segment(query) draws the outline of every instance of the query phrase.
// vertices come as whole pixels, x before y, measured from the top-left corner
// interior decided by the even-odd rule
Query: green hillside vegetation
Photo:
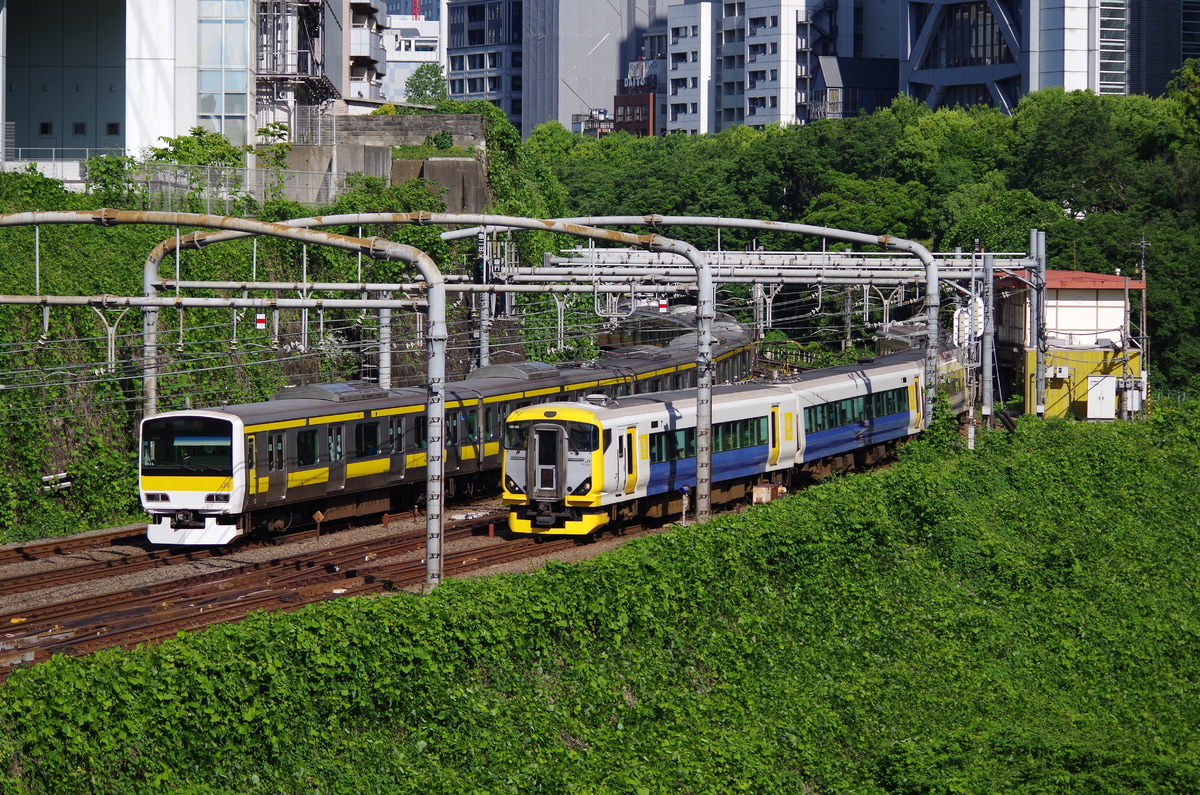
[[[264,614],[146,649],[54,661],[15,673],[0,689],[0,790],[16,793],[463,793],[1044,793],[1195,792],[1200,790],[1200,604],[1194,558],[1200,542],[1200,415],[1193,409],[1160,411],[1146,421],[1102,425],[1025,421],[1015,433],[987,432],[971,452],[944,436],[911,445],[893,469],[834,480],[770,505],[638,541],[583,565],[552,565],[534,574],[447,582],[431,594],[342,599],[289,614]]]

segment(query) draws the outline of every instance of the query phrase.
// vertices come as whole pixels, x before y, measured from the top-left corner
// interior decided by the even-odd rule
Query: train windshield
[[[142,425],[142,471],[160,474],[169,472],[184,473],[232,474],[232,423],[227,420],[198,417],[151,418]]]
[[[569,453],[591,452],[598,449],[600,435],[598,426],[577,422],[558,422],[536,421],[538,427],[551,425],[566,428]],[[505,423],[504,445],[505,449],[512,450],[527,449],[529,442],[530,434],[535,421],[522,420]]]

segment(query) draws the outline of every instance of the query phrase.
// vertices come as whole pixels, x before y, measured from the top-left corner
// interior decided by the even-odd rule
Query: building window
[[[484,93],[484,78],[480,77],[478,78],[471,78],[467,80],[467,89],[468,93]]]
[[[450,57],[450,70],[454,72],[464,71],[464,57],[461,55],[455,55]]]
[[[120,134],[120,127],[119,123],[109,122],[106,126],[106,135],[112,136],[116,136]]]
[[[485,61],[485,55],[482,53],[476,53],[467,55],[468,68],[473,70],[486,68],[484,67]]]
[[[523,53],[519,51],[514,51],[511,55],[511,66],[515,68],[521,68],[523,65]]]
[[[511,111],[512,115],[516,116],[520,116],[522,112],[522,100],[518,98],[511,101]]]
[[[78,136],[87,135],[87,126],[86,122],[72,122],[72,134]]]
[[[1013,57],[1005,41],[1002,29],[985,2],[974,2],[951,6],[945,13],[928,54],[921,66],[922,69],[955,68],[1013,63]]]
[[[487,78],[488,90],[490,92],[498,92],[502,90],[501,85],[501,77],[497,76],[491,76]]]
[[[463,93],[464,80],[460,79],[453,79],[449,81],[449,90],[452,95],[459,95]]]
[[[44,136],[48,136],[53,134],[53,123],[49,122],[39,122],[39,135]]]
[[[523,88],[523,79],[521,75],[515,75],[511,77],[510,85],[512,91],[521,91]]]
[[[200,19],[197,30],[197,92],[198,126],[222,134],[236,146],[249,142],[250,84],[250,64],[252,21],[250,4],[243,1],[213,0],[200,0],[198,7]]]
[[[502,68],[502,54],[498,52],[491,52],[487,54],[488,58],[488,67],[493,69]]]

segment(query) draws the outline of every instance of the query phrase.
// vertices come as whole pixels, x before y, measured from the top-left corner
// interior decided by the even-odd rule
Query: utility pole
[[[1143,285],[1141,293],[1141,305],[1139,329],[1139,339],[1141,351],[1141,367],[1142,371],[1147,371],[1148,345],[1147,296],[1148,289],[1146,265],[1146,251],[1152,244],[1147,241],[1143,230],[1140,241],[1131,245],[1140,248],[1140,274]]]

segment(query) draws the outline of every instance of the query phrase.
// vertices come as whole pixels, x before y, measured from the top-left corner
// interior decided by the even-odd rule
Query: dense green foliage
[[[404,86],[406,100],[411,103],[425,103],[434,104],[448,99],[447,82],[440,64],[432,63],[426,63],[418,67],[407,79]]]
[[[7,792],[396,792],[991,793],[1193,792],[1200,788],[1200,602],[1193,558],[1200,540],[1200,415],[1194,411],[1159,412],[1145,422],[1103,425],[1029,422],[1013,433],[984,434],[976,451],[913,445],[890,471],[838,479],[771,505],[637,542],[583,565],[555,565],[531,575],[447,582],[431,595],[345,599],[289,614],[264,614],[144,650],[53,661],[13,675],[0,689],[0,788]]]
[[[573,215],[703,215],[797,222],[914,239],[937,251],[980,248],[997,252],[1027,251],[1030,228],[1046,230],[1050,267],[1140,276],[1142,249],[1137,245],[1145,235],[1149,285],[1150,366],[1155,383],[1176,388],[1199,386],[1200,354],[1196,317],[1200,304],[1200,272],[1193,266],[1195,241],[1200,235],[1199,61],[1188,63],[1167,98],[1117,97],[1048,89],[1024,96],[1011,115],[986,107],[931,110],[916,100],[902,97],[873,114],[845,119],[825,119],[797,127],[731,128],[715,135],[637,138],[621,132],[596,140],[572,134],[554,121],[536,129],[526,149],[558,174]],[[739,250],[754,238],[768,250],[818,249],[822,241],[783,234],[724,230],[719,239],[724,249]],[[777,325],[805,342],[821,328],[821,315],[810,302],[790,316],[776,312]],[[702,248],[717,248],[719,234],[713,229],[663,229],[664,234],[689,240]]]

